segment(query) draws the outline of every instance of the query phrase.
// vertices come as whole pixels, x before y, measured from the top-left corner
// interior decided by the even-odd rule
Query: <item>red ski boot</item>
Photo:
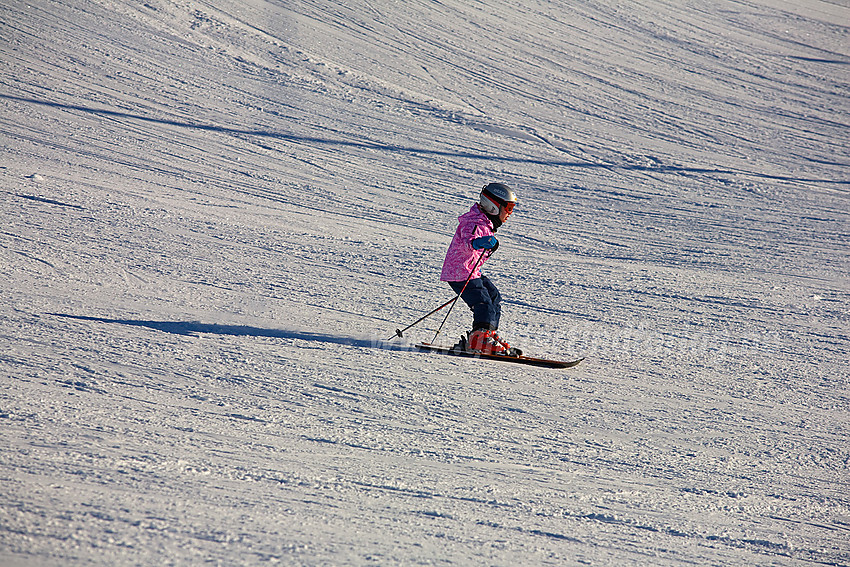
[[[508,354],[512,352],[511,347],[497,335],[496,331],[492,330],[477,330],[470,333],[468,340],[468,349],[471,351],[489,354]]]

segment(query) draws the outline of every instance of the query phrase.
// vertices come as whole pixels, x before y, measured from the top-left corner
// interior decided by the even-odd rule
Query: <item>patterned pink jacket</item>
[[[485,251],[473,249],[471,243],[475,238],[494,235],[493,224],[476,202],[469,211],[458,218],[459,224],[448,250],[443,264],[440,281],[466,281],[475,265],[483,252],[485,253],[485,257],[475,270],[471,279],[481,278],[480,266],[490,255]]]

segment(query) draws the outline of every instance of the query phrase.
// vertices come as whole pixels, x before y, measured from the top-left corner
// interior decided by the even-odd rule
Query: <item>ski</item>
[[[569,361],[562,361],[531,357],[523,355],[513,356],[505,355],[489,354],[471,351],[443,347],[427,343],[420,343],[415,346],[421,351],[430,352],[454,356],[492,360],[549,368],[570,368],[579,364],[585,358]]]

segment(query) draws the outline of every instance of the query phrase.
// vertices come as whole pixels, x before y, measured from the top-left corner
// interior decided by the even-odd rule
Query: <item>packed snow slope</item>
[[[0,9],[0,267],[0,565],[264,565],[850,565],[850,397],[847,390],[850,341],[850,107],[850,7],[845,0],[432,1],[226,0],[4,0]],[[453,295],[437,276],[457,219],[489,181],[510,183],[521,199],[486,270],[505,296],[502,336],[536,356],[587,359],[574,369],[557,371],[419,353],[410,343],[433,338],[437,316],[410,330],[403,341],[383,340]],[[451,343],[471,322],[461,306],[453,312],[439,341]]]

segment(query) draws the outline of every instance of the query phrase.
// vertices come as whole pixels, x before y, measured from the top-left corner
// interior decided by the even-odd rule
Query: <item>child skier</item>
[[[445,257],[440,279],[447,282],[456,293],[462,293],[461,298],[473,312],[473,322],[472,329],[458,346],[463,349],[492,354],[513,354],[517,352],[497,335],[501,310],[500,306],[501,298],[499,291],[487,276],[481,274],[480,267],[500,245],[494,234],[512,213],[517,200],[516,196],[510,188],[501,183],[490,183],[481,190],[478,203],[473,204],[468,212],[459,217],[459,224]]]

